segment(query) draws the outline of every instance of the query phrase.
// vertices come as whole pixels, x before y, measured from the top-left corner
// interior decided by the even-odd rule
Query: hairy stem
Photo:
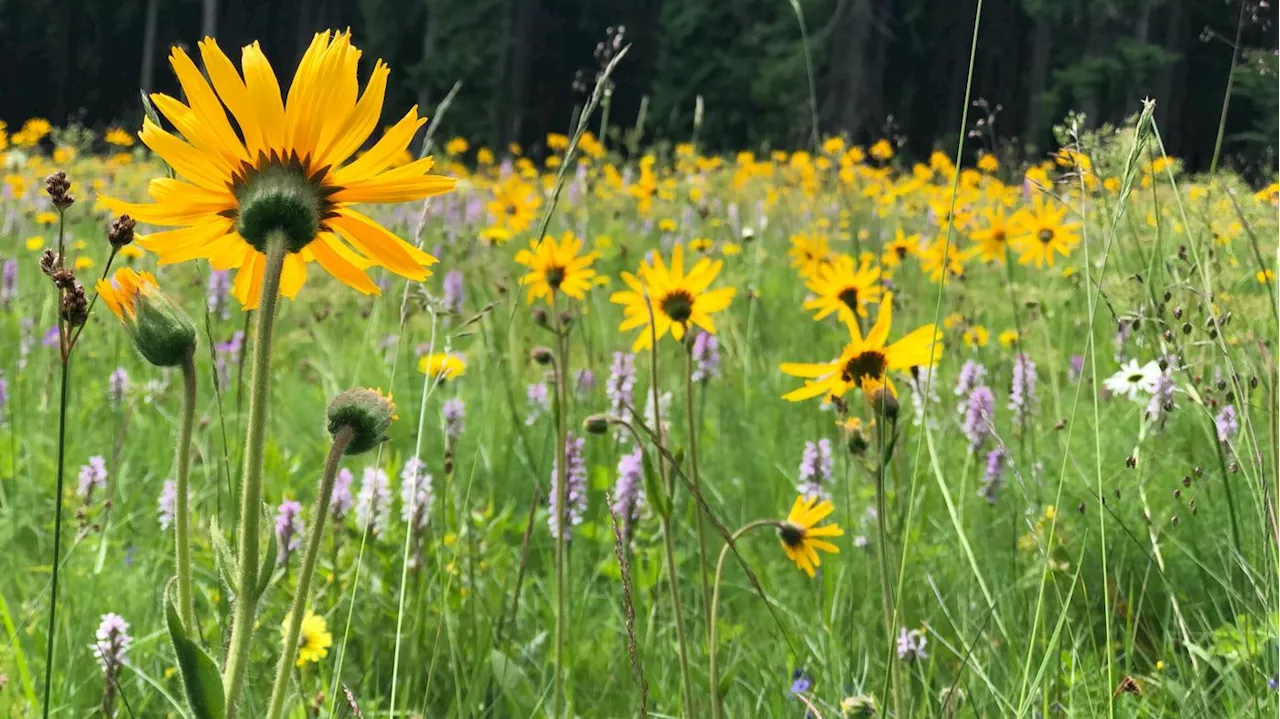
[[[328,514],[330,501],[341,460],[354,434],[353,428],[348,425],[343,427],[334,435],[333,442],[325,464],[316,499],[302,565],[285,635],[282,650],[277,667],[267,714],[267,719],[279,719],[284,709],[284,701],[290,669],[294,664],[298,646],[298,639],[307,604],[310,585],[320,551],[325,521]]]
[[[738,539],[751,530],[768,526],[779,526],[776,520],[755,520],[743,526],[733,533],[728,541],[722,548],[717,562],[709,611],[709,641],[708,646],[709,660],[708,664],[709,678],[709,686],[712,704],[712,714],[714,719],[719,719],[723,716],[720,697],[717,661],[717,629],[716,625],[719,596],[724,562],[731,548]]]
[[[180,618],[188,634],[195,633],[196,625],[191,575],[190,546],[190,523],[188,494],[192,431],[197,392],[197,381],[193,353],[188,353],[181,366],[183,381],[183,394],[182,411],[176,448],[175,516],[174,520],[176,555],[176,568]]]
[[[238,558],[239,570],[236,587],[236,604],[223,681],[227,719],[235,719],[237,702],[242,691],[258,599],[257,593],[259,565],[259,520],[261,512],[261,490],[270,384],[270,354],[272,333],[283,265],[287,250],[287,239],[279,233],[274,233],[268,239],[267,260],[257,318],[250,379],[249,414],[246,435],[242,476]]]

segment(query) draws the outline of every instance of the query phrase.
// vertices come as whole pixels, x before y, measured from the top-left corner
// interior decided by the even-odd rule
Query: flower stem
[[[894,601],[889,581],[888,533],[886,528],[887,516],[887,508],[885,486],[885,469],[889,459],[885,452],[885,438],[884,420],[877,423],[878,445],[881,455],[878,465],[875,485],[877,514],[877,558],[879,566],[883,621],[888,641],[891,645],[894,639]],[[890,651],[888,656],[892,685],[893,716],[902,718],[902,694],[900,668],[894,653]]]
[[[704,621],[710,621],[709,605],[711,600],[703,510],[702,509],[703,500],[698,468],[696,417],[694,406],[694,387],[693,378],[694,363],[691,345],[686,352],[686,365],[685,380],[690,470],[695,491],[695,523],[698,540],[700,576],[703,594]]]
[[[259,563],[259,520],[261,512],[261,487],[270,385],[270,359],[271,339],[283,265],[287,249],[287,239],[277,231],[268,237],[266,269],[263,280],[261,301],[257,312],[255,336],[251,370],[249,408],[242,476],[238,561],[239,571],[236,588],[236,606],[223,680],[226,719],[235,719],[237,702],[242,691],[256,612]]]
[[[277,667],[267,714],[267,719],[279,719],[283,712],[287,681],[297,653],[299,633],[306,609],[310,585],[321,548],[324,526],[337,473],[346,449],[354,435],[354,429],[348,425],[341,428],[335,435],[323,472],[318,490],[301,570],[292,604],[281,653]]]
[[[175,521],[176,569],[180,616],[186,631],[190,634],[194,632],[196,625],[192,587],[189,537],[190,533],[190,523],[188,495],[191,440],[197,392],[197,381],[193,353],[188,353],[181,366],[184,387],[181,419],[176,449],[176,474]]]
[[[729,541],[722,548],[718,558],[709,609],[709,641],[708,646],[709,660],[708,669],[713,719],[722,718],[722,712],[717,663],[717,612],[723,565],[729,551],[740,537],[754,529],[767,526],[777,526],[779,522],[769,519],[751,521],[733,533]]]
[[[557,349],[555,358],[556,466],[556,544],[555,565],[556,583],[554,711],[557,718],[565,716],[564,671],[564,642],[566,579],[566,526],[568,522],[567,503],[567,370],[568,366],[566,332],[559,317],[557,304],[558,292],[552,292],[552,313],[556,325]]]
[[[52,684],[59,574],[62,530],[62,504],[64,489],[64,471],[65,457],[66,417],[70,358],[69,354],[63,356],[61,365],[60,398],[57,463],[55,497],[55,514],[54,545],[51,582],[49,616],[46,640],[46,659],[42,709],[42,716],[46,719],[50,716],[50,699]]]

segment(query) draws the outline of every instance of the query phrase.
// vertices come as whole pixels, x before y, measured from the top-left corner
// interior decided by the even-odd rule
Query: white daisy
[[[1121,365],[1120,370],[1109,378],[1105,380],[1104,385],[1111,393],[1118,396],[1122,395],[1133,401],[1142,401],[1142,394],[1149,395],[1154,393],[1161,371],[1157,363],[1152,361],[1140,367],[1135,359]]]

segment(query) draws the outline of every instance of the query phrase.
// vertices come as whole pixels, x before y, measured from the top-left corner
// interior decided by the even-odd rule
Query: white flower
[[[1135,359],[1121,365],[1120,371],[1104,381],[1105,388],[1117,396],[1122,395],[1133,401],[1142,401],[1140,394],[1150,395],[1155,392],[1158,380],[1162,373],[1157,363],[1152,361],[1140,367]]]

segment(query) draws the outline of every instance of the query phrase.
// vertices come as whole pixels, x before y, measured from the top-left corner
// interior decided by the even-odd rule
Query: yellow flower
[[[814,321],[822,320],[836,311],[842,318],[849,314],[866,317],[866,304],[880,301],[882,288],[878,282],[881,274],[880,267],[874,267],[866,260],[856,267],[852,257],[842,254],[831,263],[819,266],[805,285],[814,297],[804,302],[804,309],[815,311]]]
[[[308,663],[317,663],[327,655],[328,649],[332,644],[332,637],[327,628],[327,623],[324,618],[307,610],[301,623],[299,632],[296,665],[299,669]],[[287,614],[282,624],[282,635],[287,632],[291,617]]]
[[[901,226],[896,229],[895,240],[886,245],[880,261],[884,266],[892,268],[902,263],[907,256],[919,255],[920,237],[918,233],[906,236]]]
[[[546,140],[547,148],[555,152],[559,152],[568,148],[569,143],[569,139],[566,135],[558,133],[548,133]]]
[[[494,163],[495,159],[493,151],[486,147],[482,147],[477,150],[476,157],[476,161],[478,165],[491,165]]]
[[[123,322],[136,316],[137,300],[140,294],[156,292],[159,288],[154,276],[149,272],[137,272],[128,268],[121,268],[114,273],[112,281],[101,280],[97,283],[96,288],[100,297],[114,315]]]
[[[1274,206],[1280,205],[1280,183],[1273,182],[1256,193],[1253,196],[1260,201],[1270,204]]]
[[[844,532],[837,524],[815,526],[833,512],[833,503],[816,497],[809,501],[798,495],[785,521],[778,524],[778,536],[783,550],[792,561],[811,578],[816,577],[815,568],[822,564],[817,549],[834,554],[839,552],[838,547],[824,538],[843,536]]]
[[[135,143],[135,139],[131,134],[119,127],[113,127],[108,129],[104,136],[104,141],[109,145],[120,147],[132,147]]]
[[[58,219],[57,213],[48,211],[38,212],[35,218],[36,224],[47,225],[57,224]]]
[[[118,252],[120,257],[128,259],[134,259],[142,257],[144,254],[144,250],[135,243],[121,248]]]
[[[886,139],[882,138],[872,145],[868,153],[877,160],[886,160],[891,159],[894,155],[894,149],[890,142]]]
[[[713,244],[710,239],[703,237],[697,237],[690,241],[689,246],[691,250],[703,253],[709,252],[712,248]]]
[[[936,327],[931,324],[920,327],[892,344],[886,345],[892,322],[892,293],[886,293],[881,301],[877,322],[864,338],[852,316],[846,315],[844,319],[850,339],[836,360],[822,363],[782,363],[779,368],[784,374],[806,379],[804,386],[785,394],[783,398],[793,402],[817,397],[842,396],[852,389],[859,388],[868,393],[886,386],[896,396],[893,384],[886,374],[890,370],[902,371],[914,367],[935,365],[940,357],[942,348]]]
[[[925,250],[921,252],[921,266],[933,282],[938,283],[942,282],[945,273],[957,277],[962,276],[964,272],[964,264],[978,248],[972,248],[967,251],[961,251],[948,242],[945,235],[940,235],[936,240],[928,245]]]
[[[493,199],[488,202],[487,209],[494,219],[496,225],[505,229],[512,234],[521,232],[529,228],[536,218],[536,212],[543,202],[534,187],[515,174],[505,180],[494,185],[492,189]]]
[[[664,218],[658,221],[658,229],[663,232],[674,232],[677,230],[678,226],[677,222],[673,219],[668,218]]]
[[[1113,194],[1119,192],[1121,185],[1119,178],[1110,177],[1103,180],[1103,186],[1106,191]]]
[[[63,146],[55,147],[52,157],[54,163],[58,165],[65,165],[71,163],[75,158],[76,154],[75,149]]]
[[[1019,332],[1015,329],[1010,329],[1002,332],[998,335],[998,341],[1001,346],[1007,348],[1013,345],[1019,338]]]
[[[92,258],[81,256],[76,258],[74,265],[74,269],[81,270],[92,268],[94,265]]]
[[[410,280],[425,280],[436,259],[404,241],[352,206],[358,203],[399,203],[452,191],[454,179],[427,174],[434,162],[427,157],[390,170],[425,121],[413,107],[365,153],[348,163],[378,125],[389,69],[378,61],[363,94],[359,93],[358,62],[362,53],[351,45],[350,33],[317,33],[302,57],[285,99],[268,60],[256,42],[242,49],[243,77],[212,38],[199,42],[204,74],[181,47],[173,47],[169,60],[189,104],[158,92],[150,97],[157,110],[171,121],[179,134],[170,133],[146,118],[139,138],[174,170],[178,177],[152,179],[147,192],[155,204],[135,204],[103,198],[113,212],[127,214],[145,223],[179,227],[138,240],[164,264],[206,257],[215,269],[237,269],[232,292],[247,309],[258,306],[267,264],[268,237],[284,237],[288,244],[281,275],[280,294],[294,298],[305,281],[307,264],[313,262],[345,284],[367,295],[380,292],[363,270],[376,264]]]
[[[1010,241],[1019,254],[1019,264],[1033,264],[1038,268],[1055,265],[1055,255],[1067,257],[1080,241],[1077,231],[1080,224],[1064,222],[1068,208],[1047,202],[1042,197],[1036,196],[1033,208],[1018,227],[1018,233]]]
[[[833,156],[841,155],[844,151],[845,147],[845,142],[843,138],[838,136],[832,137],[825,140],[822,145],[822,150],[825,154]]]
[[[465,138],[459,137],[454,137],[446,143],[445,150],[446,154],[457,156],[466,153],[469,148],[469,143]]]
[[[1019,212],[1007,218],[1003,206],[993,209],[989,208],[983,211],[982,215],[986,222],[984,227],[970,231],[969,236],[972,241],[978,243],[979,255],[984,262],[1004,262],[1007,242],[1010,235],[1016,233],[1023,216]]]
[[[966,321],[962,313],[956,312],[952,312],[943,319],[943,329],[950,330]]]
[[[479,238],[491,245],[500,245],[504,244],[511,239],[512,235],[511,231],[503,227],[487,227],[479,233]]]
[[[977,166],[979,170],[989,173],[995,173],[999,168],[999,161],[995,156],[989,153],[982,153],[977,162]]]
[[[830,263],[832,256],[826,236],[818,234],[799,233],[791,236],[790,241],[792,246],[788,253],[792,258],[791,267],[796,268],[800,277],[806,279],[814,275],[819,268]]]
[[[531,305],[537,298],[551,300],[553,293],[560,292],[569,297],[582,301],[597,271],[590,267],[596,257],[592,252],[578,257],[583,245],[582,240],[574,235],[572,231],[566,231],[559,243],[550,235],[543,238],[541,242],[530,241],[530,249],[523,249],[514,256],[516,262],[530,269],[521,279],[520,284],[528,288],[527,300]]]
[[[25,242],[25,246],[28,250],[35,251],[41,250],[44,246],[45,238],[37,235],[28,238]]]
[[[1271,269],[1267,268],[1267,269],[1260,270],[1256,273],[1255,278],[1259,284],[1268,284],[1275,279],[1275,275]]]
[[[433,379],[441,381],[457,379],[466,373],[466,364],[464,358],[460,355],[449,353],[431,353],[423,356],[419,362],[419,370]]]
[[[741,254],[741,248],[737,243],[727,242],[722,244],[720,248],[721,253],[726,256],[735,256]]]
[[[593,241],[593,247],[597,250],[603,251],[614,248],[614,243],[611,237],[607,235],[598,235]]]
[[[989,333],[987,329],[980,325],[976,325],[963,332],[962,339],[965,345],[971,348],[979,348],[986,347],[989,341]]]
[[[692,324],[713,335],[717,331],[711,315],[727,308],[735,294],[735,288],[708,289],[721,270],[724,261],[701,257],[686,274],[684,267],[684,246],[678,243],[673,250],[670,266],[665,264],[660,254],[655,253],[652,265],[643,261],[636,275],[624,271],[621,276],[628,289],[616,292],[610,297],[610,301],[624,306],[625,318],[619,327],[619,332],[642,328],[633,344],[633,352],[650,347],[654,339],[661,340],[669,331],[675,340],[681,341]]]

